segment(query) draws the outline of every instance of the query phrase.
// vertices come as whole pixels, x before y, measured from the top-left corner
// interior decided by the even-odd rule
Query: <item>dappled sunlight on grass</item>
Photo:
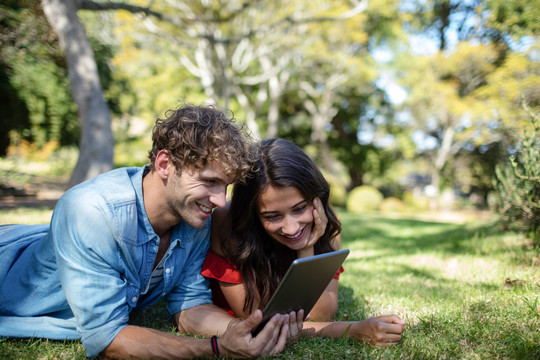
[[[48,208],[37,208],[35,209],[31,208],[19,207],[19,208],[7,210],[0,210],[0,225],[5,224],[45,224],[49,223],[52,215],[52,209]]]
[[[485,358],[520,358],[531,359],[540,354],[540,277],[537,263],[538,251],[525,244],[522,235],[501,232],[491,221],[480,221],[462,224],[378,217],[373,215],[361,217],[345,213],[339,215],[345,229],[342,235],[342,247],[352,250],[344,265],[345,271],[340,278],[340,286],[345,286],[361,306],[366,317],[395,313],[408,322],[403,346],[407,349],[405,358],[448,358],[457,359],[474,357]]]
[[[360,217],[347,213],[339,213],[343,225],[342,248],[349,248],[351,252],[344,265],[345,271],[340,277],[338,298],[339,304],[338,320],[360,320],[381,315],[396,314],[407,322],[403,339],[399,346],[378,348],[347,339],[302,338],[286,349],[279,359],[322,358],[320,354],[337,359],[514,359],[536,360],[540,357],[540,254],[520,234],[503,232],[487,220],[461,224],[397,218],[389,219],[373,215]],[[63,358],[85,357],[76,341],[67,345],[43,341],[0,340],[0,351],[18,355],[48,353],[59,354],[66,348],[69,354]],[[177,334],[168,317],[163,300],[154,306],[133,312],[129,324],[151,327],[165,332]],[[51,209],[35,209],[35,214],[26,209],[0,211],[0,217],[14,216],[13,220],[46,222],[50,216]],[[28,351],[31,346],[38,349]]]

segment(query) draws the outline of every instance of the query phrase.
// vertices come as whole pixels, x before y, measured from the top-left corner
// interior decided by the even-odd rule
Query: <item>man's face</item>
[[[183,221],[195,228],[202,228],[215,207],[224,207],[226,204],[226,194],[227,186],[234,181],[232,177],[225,174],[222,167],[219,162],[214,161],[208,164],[205,168],[201,169],[187,168],[177,172],[171,164],[172,172],[167,181],[165,189],[165,195],[167,203],[171,211]]]

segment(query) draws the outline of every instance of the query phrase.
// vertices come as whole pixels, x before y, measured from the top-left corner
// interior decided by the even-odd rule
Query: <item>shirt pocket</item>
[[[140,291],[139,286],[137,286],[128,282],[126,292],[126,299],[128,304],[132,309],[136,307],[140,297]]]

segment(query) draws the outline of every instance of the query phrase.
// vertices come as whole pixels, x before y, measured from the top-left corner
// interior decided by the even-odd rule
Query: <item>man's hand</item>
[[[285,316],[278,314],[272,317],[256,337],[252,337],[251,330],[261,322],[263,317],[261,310],[257,310],[246,319],[231,326],[219,339],[219,345],[220,351],[223,356],[235,358],[251,358],[261,356],[275,355],[284,350],[289,332],[289,323]]]
[[[304,309],[300,309],[297,313],[293,311],[287,315],[285,315],[285,324],[288,320],[289,328],[287,339],[287,343],[293,343],[301,333],[303,328]]]

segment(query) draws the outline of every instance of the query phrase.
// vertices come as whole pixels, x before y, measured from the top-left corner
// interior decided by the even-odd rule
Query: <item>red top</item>
[[[212,295],[214,304],[220,307],[234,317],[234,314],[224,296],[219,285],[219,281],[234,284],[239,284],[243,283],[241,275],[235,266],[228,260],[216,254],[211,250],[209,250],[206,258],[202,266],[201,274],[209,280],[210,289],[212,290]],[[339,275],[345,270],[342,265],[334,276],[334,279],[339,279]]]

